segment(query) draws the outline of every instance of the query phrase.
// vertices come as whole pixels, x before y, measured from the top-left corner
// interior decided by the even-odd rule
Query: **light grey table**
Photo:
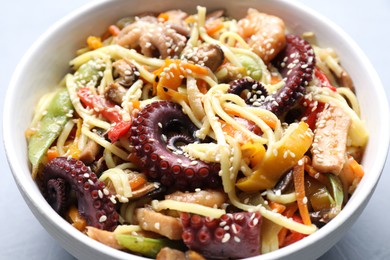
[[[41,260],[52,259],[75,259],[63,249],[54,241],[33,216],[20,194],[14,182],[5,157],[3,146],[0,146],[0,259],[37,259]],[[89,1],[85,0],[73,0],[61,1],[39,0],[30,1],[15,0],[11,1],[3,1],[0,8],[0,73],[1,105],[2,109],[5,93],[12,73],[22,56],[33,42],[51,25],[63,16]],[[390,1],[384,0],[357,0],[353,1],[341,0],[313,1],[307,0],[299,0],[331,19],[343,28],[360,46],[365,52],[377,70],[385,86],[388,99],[390,95],[390,65],[389,43],[390,39]],[[390,230],[389,226],[390,212],[390,204],[388,188],[390,181],[390,166],[387,162],[379,184],[370,202],[361,216],[349,232],[333,248],[320,258],[321,260],[334,259],[352,259],[356,260],[377,259],[390,259]]]

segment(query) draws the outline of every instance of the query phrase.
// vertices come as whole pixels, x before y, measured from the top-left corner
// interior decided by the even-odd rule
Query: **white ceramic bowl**
[[[35,43],[24,57],[14,73],[5,101],[3,126],[4,130],[4,141],[9,164],[19,188],[31,210],[48,232],[69,252],[76,257],[82,259],[142,259],[140,258],[105,246],[89,238],[70,226],[67,222],[57,215],[45,200],[36,185],[32,180],[27,155],[27,146],[23,131],[28,128],[32,115],[32,110],[41,95],[49,91],[51,87],[58,83],[68,70],[68,62],[75,54],[75,50],[82,46],[87,36],[102,34],[107,26],[124,16],[141,13],[145,11],[162,11],[174,8],[179,8],[194,13],[197,5],[207,6],[210,10],[224,7],[229,14],[237,18],[244,16],[248,7],[253,7],[265,12],[277,15],[284,19],[289,29],[296,33],[311,31],[316,32],[320,46],[327,46],[335,48],[341,59],[343,65],[353,78],[361,106],[362,116],[366,121],[368,129],[371,134],[363,160],[363,165],[367,174],[346,206],[338,216],[324,227],[304,240],[282,249],[254,258],[260,260],[281,258],[296,259],[313,259],[319,257],[335,244],[352,225],[364,209],[376,186],[386,159],[389,141],[389,111],[385,93],[379,78],[367,58],[353,41],[338,27],[330,21],[312,10],[294,1],[280,0],[252,0],[240,1],[216,0],[212,1],[202,0],[191,1],[187,0],[178,1],[174,0],[159,1],[147,0],[118,0],[116,1],[94,1],[67,16],[52,27]]]

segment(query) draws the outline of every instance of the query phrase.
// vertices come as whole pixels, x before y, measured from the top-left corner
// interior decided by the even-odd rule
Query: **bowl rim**
[[[37,214],[44,216],[46,222],[59,231],[93,249],[105,255],[122,259],[131,258],[146,259],[111,248],[86,236],[74,228],[69,228],[68,224],[63,218],[56,214],[52,214],[54,211],[44,199],[41,194],[29,192],[31,185],[36,183],[29,179],[25,178],[20,167],[12,142],[12,130],[9,126],[8,122],[12,122],[12,115],[5,111],[10,111],[13,106],[12,102],[17,95],[17,84],[31,57],[50,36],[51,34],[65,26],[85,13],[89,13],[102,6],[115,3],[110,0],[100,0],[87,3],[66,15],[55,23],[38,38],[25,54],[17,66],[11,78],[7,91],[3,108],[3,143],[8,163],[16,183],[30,209],[41,223],[43,226],[43,220],[37,217]],[[386,161],[390,139],[390,125],[389,120],[384,120],[382,127],[383,141],[377,151],[377,162],[374,166],[372,175],[366,182],[364,187],[356,198],[354,204],[348,203],[345,208],[336,218],[313,234],[292,246],[286,247],[267,254],[251,258],[252,259],[273,259],[276,257],[284,257],[303,249],[320,240],[328,233],[334,231],[349,218],[352,213],[357,211],[360,206],[370,199],[373,191],[379,180]],[[389,113],[389,106],[384,88],[378,75],[368,58],[351,37],[332,21],[323,15],[300,2],[284,0],[272,0],[278,5],[284,5],[319,21],[323,26],[332,28],[333,33],[348,43],[363,64],[373,83],[373,87],[378,94],[378,102],[382,108],[387,108],[380,112],[384,118],[390,118]]]

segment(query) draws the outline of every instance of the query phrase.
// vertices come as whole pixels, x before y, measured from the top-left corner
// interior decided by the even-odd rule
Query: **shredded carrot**
[[[348,159],[348,161],[349,165],[356,176],[356,177],[361,178],[364,176],[364,171],[361,165],[351,156]]]
[[[297,203],[292,203],[287,206],[283,213],[283,215],[287,217],[287,218],[291,218],[295,213],[298,208]],[[287,228],[283,227],[279,232],[278,235],[279,247],[281,247],[284,243],[286,237],[289,230]]]
[[[131,100],[132,106],[134,109],[138,109],[140,106],[140,101],[138,100],[133,100],[132,102]]]
[[[158,16],[158,20],[163,21],[161,22],[165,22],[169,20],[169,14],[167,13],[160,13]]]
[[[273,85],[278,83],[282,80],[281,79],[278,75],[273,75],[275,74],[271,73],[271,84]]]
[[[116,36],[120,33],[120,29],[115,25],[110,25],[108,29],[108,31],[112,36]]]
[[[315,170],[313,166],[308,164],[305,164],[305,171],[313,178],[326,185],[326,184],[330,183],[329,182],[326,176],[323,176],[325,175],[321,173],[316,170]]]
[[[232,137],[236,139],[238,142],[243,144],[249,142],[250,140],[250,138],[242,132],[235,128],[231,125],[222,120],[218,120],[221,124],[222,130],[227,134]]]
[[[293,169],[293,175],[295,191],[298,205],[299,212],[303,221],[304,225],[311,225],[311,221],[307,205],[307,198],[305,194],[304,171],[304,165],[297,164]]]
[[[136,177],[131,179],[129,182],[130,186],[132,190],[136,190],[143,186],[147,181],[146,181],[145,177],[144,177],[141,175],[137,175]]]
[[[85,219],[79,213],[77,208],[73,205],[69,208],[68,215],[72,225],[73,226],[80,231],[82,231],[86,229],[87,223]]]
[[[87,39],[87,43],[89,48],[93,50],[97,49],[102,47],[103,45],[101,41],[101,38],[100,37],[90,36]]]
[[[54,146],[52,147],[49,149],[48,149],[47,153],[47,157],[48,161],[50,161],[55,158],[60,156],[59,155],[57,148]]]
[[[180,61],[176,63],[179,63],[186,69],[188,69],[192,71],[190,72],[197,74],[205,76],[209,74],[208,68],[200,66],[195,64],[187,63],[180,63],[181,62]],[[185,74],[187,74],[186,72]]]
[[[284,205],[273,201],[269,201],[268,204],[272,210],[273,211],[281,214],[282,213],[286,210],[287,207]]]
[[[218,19],[211,22],[210,22],[205,25],[206,33],[211,36],[212,35],[224,28],[224,25],[222,21]]]
[[[207,88],[208,84],[203,80],[202,79],[198,79],[197,82],[197,86],[199,90],[202,94],[206,94],[208,90]]]

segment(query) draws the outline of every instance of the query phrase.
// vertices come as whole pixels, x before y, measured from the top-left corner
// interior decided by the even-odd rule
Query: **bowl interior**
[[[8,160],[19,188],[34,214],[53,236],[61,242],[65,249],[79,258],[91,259],[97,257],[109,256],[115,259],[136,258],[128,254],[107,247],[88,238],[73,228],[54,212],[46,202],[31,178],[27,155],[27,148],[24,132],[29,125],[35,105],[40,97],[56,85],[69,70],[68,62],[75,56],[75,50],[84,45],[86,37],[90,35],[101,35],[109,25],[122,17],[152,10],[156,12],[172,9],[182,9],[195,14],[197,5],[207,6],[209,10],[224,8],[228,14],[236,18],[244,17],[248,7],[253,7],[264,12],[281,16],[290,31],[298,34],[308,31],[315,31],[320,46],[334,48],[340,57],[342,64],[350,74],[355,84],[362,111],[362,116],[366,122],[370,135],[363,161],[364,168],[367,174],[345,208],[339,216],[319,231],[298,243],[258,258],[265,259],[281,258],[290,255],[291,259],[304,256],[317,257],[322,254],[341,238],[342,234],[356,219],[366,204],[378,180],[386,158],[389,141],[389,109],[381,82],[366,57],[353,41],[331,22],[315,12],[299,4],[288,1],[247,0],[243,1],[225,0],[207,1],[203,0],[195,1],[184,0],[180,1],[170,0],[162,1],[144,0],[95,1],[65,17],[48,30],[32,47],[22,60],[14,74],[8,90],[4,111],[4,141]]]

